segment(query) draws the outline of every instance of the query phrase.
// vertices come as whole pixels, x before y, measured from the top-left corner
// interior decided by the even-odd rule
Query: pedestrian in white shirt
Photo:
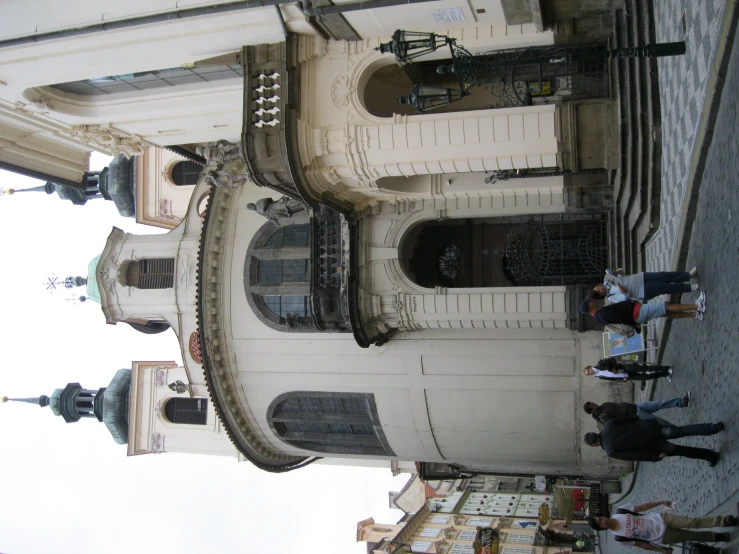
[[[667,554],[672,551],[671,544],[689,541],[706,542],[727,542],[731,540],[731,534],[711,531],[693,531],[697,528],[737,527],[737,519],[735,515],[718,516],[690,517],[664,513],[647,512],[658,506],[672,507],[672,501],[657,501],[636,506],[626,505],[617,508],[612,517],[592,516],[587,521],[594,530],[610,530],[616,541],[622,544]]]

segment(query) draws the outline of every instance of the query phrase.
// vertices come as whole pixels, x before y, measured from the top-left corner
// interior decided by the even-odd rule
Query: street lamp
[[[462,93],[456,89],[422,84],[413,85],[410,95],[398,98],[397,102],[406,105],[410,105],[420,112],[424,112],[450,104],[460,99],[462,95],[468,94],[463,91]]]
[[[448,44],[448,41],[453,40],[448,37],[431,33],[425,33],[401,30],[397,30],[393,33],[391,42],[381,44],[376,49],[383,53],[392,53],[398,61],[407,62],[413,59],[435,51],[441,46]]]
[[[382,44],[376,49],[383,53],[392,53],[401,64],[437,50],[446,44],[450,50],[452,63],[437,68],[437,74],[453,75],[459,83],[460,90],[445,88],[446,93],[426,93],[426,84],[415,85],[410,95],[399,99],[400,103],[413,105],[418,111],[426,111],[452,103],[470,94],[469,90],[475,86],[488,83],[513,81],[514,72],[517,67],[526,66],[531,79],[538,79],[538,90],[543,90],[544,81],[550,77],[565,77],[588,72],[587,65],[593,63],[604,65],[606,60],[636,57],[657,57],[681,55],[686,51],[685,42],[652,44],[629,48],[607,49],[603,44],[595,44],[535,46],[521,49],[497,50],[475,55],[456,43],[456,39],[443,35],[397,30],[389,43]]]

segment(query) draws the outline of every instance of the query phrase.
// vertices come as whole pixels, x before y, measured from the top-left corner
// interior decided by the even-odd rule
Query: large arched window
[[[267,416],[270,427],[280,439],[296,447],[314,452],[333,454],[352,454],[386,456],[394,455],[382,431],[373,395],[366,393],[294,392],[281,395],[273,401],[268,410]]]
[[[172,181],[175,185],[180,186],[196,185],[198,182],[200,174],[203,168],[201,165],[191,161],[179,161],[172,167],[171,174]]]
[[[315,331],[311,313],[310,292],[311,274],[310,225],[306,223],[296,223],[279,227],[267,222],[260,230],[253,239],[246,256],[244,268],[244,286],[246,295],[250,305],[260,320],[272,328],[283,331]]]
[[[167,419],[172,423],[178,424],[205,425],[207,422],[207,412],[208,400],[205,398],[181,398],[171,398],[165,403],[164,411]]]

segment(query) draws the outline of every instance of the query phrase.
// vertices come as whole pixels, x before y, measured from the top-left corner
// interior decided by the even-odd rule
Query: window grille
[[[279,259],[277,260],[259,260],[258,265],[257,278],[258,284],[270,284],[308,282],[308,259]]]
[[[432,542],[428,541],[416,541],[412,543],[411,548],[413,552],[426,552],[431,549]]]
[[[436,515],[432,517],[431,522],[431,523],[440,524],[445,524],[449,522],[449,516],[437,515]]]
[[[269,248],[308,246],[309,238],[309,227],[306,223],[299,225],[290,225],[280,228],[269,237],[263,246]]]
[[[200,174],[203,168],[201,165],[191,161],[180,161],[173,166],[171,173],[172,177],[172,181],[175,185],[180,186],[196,185],[198,182]]]
[[[170,398],[165,405],[165,415],[170,422],[178,424],[205,425],[207,421],[207,408],[208,402],[206,398]]]
[[[308,296],[262,296],[262,299],[269,310],[275,315],[279,317],[285,317],[289,314],[294,314],[303,317],[307,317],[311,315],[310,300]]]
[[[439,533],[440,533],[441,529],[435,528],[424,528],[421,533],[421,537],[434,538],[438,537]]]

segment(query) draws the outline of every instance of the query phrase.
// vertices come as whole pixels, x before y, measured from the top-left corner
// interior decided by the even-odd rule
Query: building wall
[[[369,82],[378,71],[398,65],[393,56],[374,51],[377,40],[352,43],[326,43],[301,37],[300,47],[301,73],[301,109],[299,127],[301,158],[308,181],[318,193],[328,192],[340,199],[360,206],[385,198],[423,197],[431,195],[452,198],[461,190],[468,194],[487,194],[491,187],[481,178],[475,182],[464,179],[464,174],[474,172],[479,174],[500,169],[557,167],[559,150],[555,128],[555,106],[543,104],[493,110],[450,107],[450,112],[404,115],[390,91],[384,101],[393,117],[379,117],[369,103],[377,99],[366,97]],[[551,32],[537,33],[532,26],[481,25],[464,27],[452,34],[466,47],[473,52],[553,43]],[[449,58],[449,51],[440,49],[423,60]],[[398,86],[397,92],[409,94],[409,84],[406,90]],[[453,187],[444,186],[450,179],[456,183]],[[562,183],[551,181],[552,187]]]
[[[552,184],[553,178],[511,180],[489,186],[486,191],[456,192],[391,203],[385,202],[363,212],[360,221],[360,304],[364,323],[385,332],[390,329],[413,331],[426,329],[566,328],[565,286],[536,287],[456,288],[437,287],[433,289],[420,286],[409,277],[400,258],[410,255],[403,251],[404,241],[413,228],[425,222],[532,214],[560,213],[565,211],[564,192],[561,184]]]
[[[137,157],[136,219],[138,223],[171,229],[177,226],[187,212],[188,207],[195,185],[177,186],[172,179],[172,169],[177,163],[186,161],[184,157],[162,148],[152,147]]]
[[[261,437],[280,452],[304,455],[310,454],[279,439],[270,428],[266,413],[272,401],[283,393],[299,391],[372,393],[383,431],[397,460],[448,461],[488,471],[559,474],[580,473],[607,475],[623,469],[621,464],[609,465],[601,453],[581,452],[583,428],[590,423],[581,410],[584,381],[580,368],[599,359],[599,333],[580,334],[554,325],[535,328],[483,327],[426,329],[397,334],[381,348],[359,349],[350,334],[293,334],[276,331],[262,324],[247,303],[244,287],[244,263],[251,238],[265,220],[245,207],[265,193],[247,185],[238,191],[225,219],[222,272],[228,284],[223,290],[221,323],[229,332],[226,345],[234,378],[241,392],[240,402],[247,407]],[[559,294],[555,291],[527,291],[523,287],[516,295]]]
[[[134,362],[132,366],[131,397],[129,425],[128,455],[136,455],[152,453],[175,452],[197,454],[236,456],[237,452],[226,434],[211,402],[206,387],[201,384],[191,384],[184,369],[171,362]],[[170,398],[204,398],[208,401],[206,425],[179,424],[168,421],[164,413],[166,403]],[[180,381],[190,386],[188,391],[179,394],[168,387],[169,383]]]
[[[394,552],[422,552],[436,554],[474,554],[473,545],[475,536],[479,527],[491,527],[497,530],[500,538],[499,551],[503,554],[571,554],[571,548],[563,547],[535,546],[534,541],[538,526],[536,515],[532,516],[483,516],[471,514],[463,510],[458,513],[434,513],[423,507],[398,531],[396,526],[376,523],[371,519],[358,523],[358,540],[379,543],[373,552],[377,553]],[[544,495],[529,495],[529,502],[541,504]],[[551,525],[562,524],[562,520],[551,520]]]

